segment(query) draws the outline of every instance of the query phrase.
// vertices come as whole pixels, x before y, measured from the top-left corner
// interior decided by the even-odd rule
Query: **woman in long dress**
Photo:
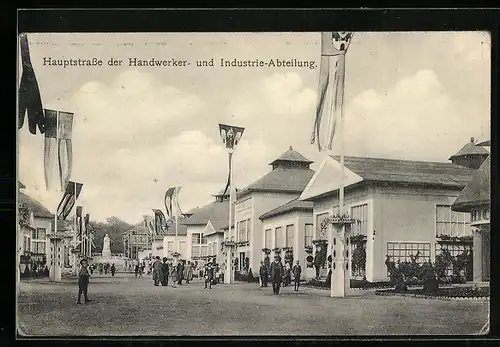
[[[190,261],[189,260],[184,270],[184,280],[185,278],[187,285],[192,280],[193,276],[193,269],[192,265]]]

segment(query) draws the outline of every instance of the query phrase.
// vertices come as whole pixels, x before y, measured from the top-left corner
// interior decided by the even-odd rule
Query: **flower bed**
[[[398,295],[419,296],[432,297],[455,298],[486,298],[490,297],[490,287],[484,287],[470,286],[468,287],[460,287],[442,288],[438,288],[437,292],[433,293],[425,293],[423,289],[413,289],[406,291],[399,291],[394,289],[384,290],[377,290],[376,293],[378,295]]]

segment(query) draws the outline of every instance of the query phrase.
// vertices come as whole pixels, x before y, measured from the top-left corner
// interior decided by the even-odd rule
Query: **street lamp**
[[[244,128],[230,125],[222,124],[219,123],[219,130],[222,141],[228,151],[229,161],[229,170],[228,181],[226,189],[229,188],[229,220],[228,237],[224,243],[226,250],[226,268],[227,276],[224,276],[224,282],[227,284],[231,284],[234,280],[234,270],[233,272],[234,265],[232,259],[235,245],[235,239],[233,234],[232,225],[233,224],[232,207],[234,202],[233,189],[233,154],[237,145],[238,145],[244,132]]]

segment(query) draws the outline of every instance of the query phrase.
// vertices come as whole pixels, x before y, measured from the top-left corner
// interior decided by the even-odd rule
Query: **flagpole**
[[[340,226],[340,256],[336,260],[337,269],[332,269],[331,290],[330,297],[345,297],[350,287],[350,277],[348,274],[349,269],[347,264],[348,258],[346,255],[346,241],[345,224],[341,223]],[[345,66],[345,55],[341,55],[339,59],[341,59],[341,64],[340,68],[342,88],[340,92],[339,129],[340,174],[339,191],[339,212],[341,219],[345,212],[344,197],[344,173],[345,169],[344,156],[344,104]],[[335,270],[336,276],[333,276]]]
[[[176,248],[176,252],[179,253],[180,249],[179,249],[178,230],[178,194],[179,192],[177,188],[176,187],[175,198],[176,206],[174,207],[175,209],[175,224],[176,222],[175,228],[175,232]]]

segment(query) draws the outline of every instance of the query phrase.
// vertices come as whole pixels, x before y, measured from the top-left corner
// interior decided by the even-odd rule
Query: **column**
[[[482,275],[483,277],[482,269],[483,254],[482,256],[483,247],[482,249],[483,239],[482,234],[480,230],[476,228],[473,228],[473,281],[478,282],[482,281]]]

